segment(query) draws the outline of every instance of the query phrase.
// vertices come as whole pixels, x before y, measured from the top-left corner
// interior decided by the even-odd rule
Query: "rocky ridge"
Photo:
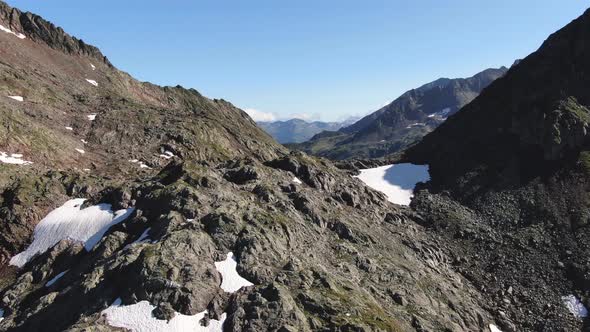
[[[587,88],[590,81],[590,10],[548,38],[538,50],[511,68],[507,74],[490,85],[481,95],[404,154],[402,160],[429,164],[432,180],[419,190],[412,207],[424,218],[424,226],[447,238],[461,254],[456,260],[458,269],[492,301],[496,303],[510,330],[551,331],[576,331],[589,329],[588,319],[573,320],[571,314],[563,310],[562,297],[574,294],[586,307],[590,306],[590,269],[589,214],[589,143],[588,136],[590,95]]]
[[[442,78],[406,92],[394,101],[373,113],[368,115],[351,125],[332,132],[326,131],[316,135],[308,141],[301,144],[295,144],[287,145],[291,148],[335,160],[379,158],[394,154],[415,143],[476,97],[486,87],[492,82],[506,73],[507,68],[502,67],[495,69],[487,69],[469,78],[450,79]]]

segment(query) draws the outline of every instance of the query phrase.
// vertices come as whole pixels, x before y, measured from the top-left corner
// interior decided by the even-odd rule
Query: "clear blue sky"
[[[295,114],[306,114],[326,120],[338,119],[348,115],[365,114],[394,99],[405,91],[440,77],[462,77],[469,76],[485,68],[511,65],[514,59],[523,57],[537,49],[547,36],[583,13],[589,3],[582,0],[366,0],[306,0],[290,1],[268,0],[186,1],[178,0],[102,0],[98,1],[62,0],[9,0],[9,4],[41,15],[78,37],[101,48],[103,52],[119,69],[129,72],[138,79],[164,85],[181,85],[194,88],[211,98],[223,98],[242,108],[251,108],[285,117]]]

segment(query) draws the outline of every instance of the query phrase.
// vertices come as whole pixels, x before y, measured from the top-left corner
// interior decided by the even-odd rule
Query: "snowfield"
[[[415,185],[419,182],[424,182],[430,179],[427,166],[408,164],[395,164],[393,165],[388,165],[375,168],[360,170],[360,175],[356,176],[368,186],[385,194],[390,202],[401,205],[409,205],[413,196],[413,192]]]
[[[251,286],[254,284],[240,276],[237,271],[237,263],[232,252],[228,252],[226,260],[219,262],[215,262],[215,266],[217,270],[221,275],[222,279],[221,287],[225,292],[232,293],[237,291],[241,288]]]
[[[200,321],[205,317],[206,311],[191,316],[181,314],[176,312],[173,318],[169,321],[156,319],[151,312],[156,308],[147,301],[142,301],[135,304],[123,306],[121,304],[121,299],[117,299],[111,306],[103,311],[102,314],[110,326],[128,329],[134,332],[180,332],[184,331],[197,332],[221,332],[223,324],[226,318],[226,313],[223,313],[219,320],[210,319],[208,326],[202,326]]]
[[[568,295],[570,296],[564,296],[561,298],[563,302],[569,311],[577,318],[584,318],[588,317],[588,311],[586,307],[582,304],[580,300],[573,295]]]
[[[7,153],[0,151],[0,162],[3,163],[9,164],[26,165],[32,164],[32,162],[23,160],[22,157],[24,156],[21,154],[14,154],[14,153],[9,156]]]
[[[7,28],[2,25],[0,25],[0,30],[13,35],[20,39],[24,39],[27,37],[24,34],[20,33],[16,33],[11,30]]]
[[[113,212],[110,204],[99,204],[82,209],[81,207],[86,199],[77,198],[68,201],[58,208],[51,212],[36,225],[33,235],[33,241],[26,250],[14,256],[10,261],[10,265],[21,267],[25,265],[32,257],[39,253],[43,253],[60,241],[66,239],[83,242],[86,250],[89,251],[97,244],[110,227],[123,221],[130,216],[134,208],[125,209]]]
[[[9,96],[7,97],[17,101],[22,102],[24,101],[24,98],[21,96]]]

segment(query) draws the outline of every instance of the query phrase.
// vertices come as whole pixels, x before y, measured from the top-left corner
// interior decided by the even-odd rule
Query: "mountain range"
[[[299,119],[292,119],[283,121],[261,122],[257,122],[257,125],[265,131],[281,144],[288,143],[300,143],[309,140],[315,135],[323,131],[335,131],[341,128],[349,125],[355,122],[359,118],[355,117],[351,117],[344,121],[338,122],[308,121]]]
[[[504,75],[508,69],[502,67],[497,69],[487,69],[471,77],[455,79],[441,78],[415,89],[408,91],[392,102],[373,113],[368,115],[351,125],[342,128],[337,131],[327,131],[317,134],[308,141],[300,144],[289,145],[291,149],[301,150],[307,153],[332,159],[371,158],[377,158],[398,152],[419,140],[472,100],[486,87],[496,79]]]
[[[192,88],[164,87],[139,81],[114,67],[101,51],[33,13],[24,13],[0,1],[0,329],[8,331],[386,331],[588,331],[590,299],[590,143],[588,131],[590,124],[590,10],[552,36],[535,52],[510,68],[483,72],[479,79],[438,81],[387,106],[380,113],[336,133],[362,138],[375,121],[393,137],[412,122],[442,117],[422,139],[392,157],[338,162],[287,149],[258,127],[246,113],[224,100],[207,98]],[[368,164],[392,179],[390,162],[428,166],[430,178],[414,187],[403,177],[393,184],[414,196],[409,206],[393,204],[387,195],[365,184]],[[446,90],[454,108],[430,99]]]

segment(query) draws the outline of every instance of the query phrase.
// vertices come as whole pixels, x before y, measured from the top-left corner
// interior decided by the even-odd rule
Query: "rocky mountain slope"
[[[264,331],[487,331],[490,324],[503,319],[489,299],[452,266],[455,259],[444,240],[421,225],[423,219],[409,208],[393,205],[382,195],[326,161],[288,151],[265,134],[245,113],[223,100],[211,100],[190,89],[158,86],[137,81],[114,67],[95,47],[90,46],[36,15],[21,12],[0,2],[0,291],[0,329],[8,331],[47,331],[172,330],[183,327],[193,330]]]
[[[501,313],[513,330],[558,331],[590,330],[588,318],[568,323],[568,313],[562,312],[563,298],[572,295],[579,299],[586,307],[590,307],[590,216],[588,209],[590,205],[590,137],[588,131],[590,124],[590,11],[549,37],[537,51],[513,67],[507,74],[490,85],[480,96],[406,152],[404,160],[429,165],[432,179],[420,192],[413,205],[424,218],[424,224],[434,232],[446,236],[460,254],[457,266],[489,299],[502,307]]]
[[[404,148],[418,141],[424,136],[446,120],[448,116],[452,115],[475,98],[480,92],[492,82],[506,73],[507,68],[503,67],[496,69],[487,69],[469,78],[461,79],[454,79],[442,78],[407,92],[386,106],[351,125],[336,131],[320,133],[307,142],[288,146],[291,148],[304,151],[308,153],[333,159],[368,158],[377,158],[400,151]]]
[[[257,125],[270,135],[281,144],[288,143],[300,143],[308,140],[317,134],[323,131],[335,131],[350,123],[346,122],[330,122],[314,121],[310,122],[300,119],[293,119],[285,121],[263,122],[257,122]]]

